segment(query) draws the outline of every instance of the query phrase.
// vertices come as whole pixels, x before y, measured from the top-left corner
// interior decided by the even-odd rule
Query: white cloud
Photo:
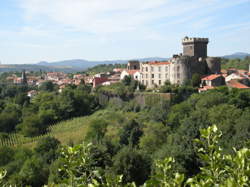
[[[18,0],[21,2],[21,6],[25,12],[25,17],[30,21],[34,21],[39,22],[44,20],[44,18],[56,24],[61,24],[66,27],[79,31],[94,33],[105,33],[124,32],[128,32],[136,30],[145,29],[148,24],[154,23],[161,19],[166,19],[166,25],[170,18],[172,22],[178,22],[179,19],[185,19],[190,22],[195,21],[199,17],[207,13],[241,3],[250,2],[249,0],[227,0],[226,2],[223,0],[192,0],[188,1],[184,0]],[[208,19],[206,23],[209,27],[210,22]],[[203,27],[196,27],[198,28],[204,28]]]

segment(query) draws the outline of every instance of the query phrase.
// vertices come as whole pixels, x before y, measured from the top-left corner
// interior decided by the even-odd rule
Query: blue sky
[[[230,54],[236,52],[250,52],[250,0],[134,0],[0,0],[0,62],[9,64],[16,63],[35,63],[41,61],[53,61],[71,59],[104,60],[127,59],[149,57],[171,57],[173,54],[181,52],[181,39],[186,36],[195,37],[209,37],[210,41],[208,49],[208,55],[215,56]]]

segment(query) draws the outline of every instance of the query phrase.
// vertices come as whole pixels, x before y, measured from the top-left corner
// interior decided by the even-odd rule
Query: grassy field
[[[33,137],[25,137],[22,135],[17,133],[13,133],[9,134],[8,138],[0,139],[0,146],[12,146],[17,147],[21,146],[33,148],[36,144],[37,141],[47,136],[54,137],[59,140],[63,144],[67,144],[72,143],[77,144],[82,142],[87,132],[92,120],[100,118],[100,119],[105,120],[110,124],[112,124],[112,129],[111,126],[108,130],[108,134],[111,136],[116,136],[116,132],[119,128],[120,124],[127,120],[131,117],[131,118],[135,117],[133,113],[126,113],[126,115],[122,112],[117,112],[106,110],[100,110],[89,116],[81,117],[76,118],[58,123],[50,126],[47,134],[39,136]]]

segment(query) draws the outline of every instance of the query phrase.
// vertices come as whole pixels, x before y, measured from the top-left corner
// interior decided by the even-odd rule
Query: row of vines
[[[23,135],[16,133],[11,133],[5,136],[1,136],[0,139],[0,147],[3,146],[17,146],[21,145],[35,142],[41,139],[42,138],[49,136],[53,137],[57,134],[59,134],[62,132],[72,131],[76,130],[81,126],[83,125],[83,118],[85,117],[77,117],[79,118],[74,118],[70,120],[65,121],[50,125],[46,134],[38,136],[32,137],[24,137]]]

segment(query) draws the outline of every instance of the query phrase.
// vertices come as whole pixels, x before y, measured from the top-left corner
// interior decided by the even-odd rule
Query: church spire
[[[25,70],[23,70],[22,73],[22,84],[27,84],[27,79]]]

